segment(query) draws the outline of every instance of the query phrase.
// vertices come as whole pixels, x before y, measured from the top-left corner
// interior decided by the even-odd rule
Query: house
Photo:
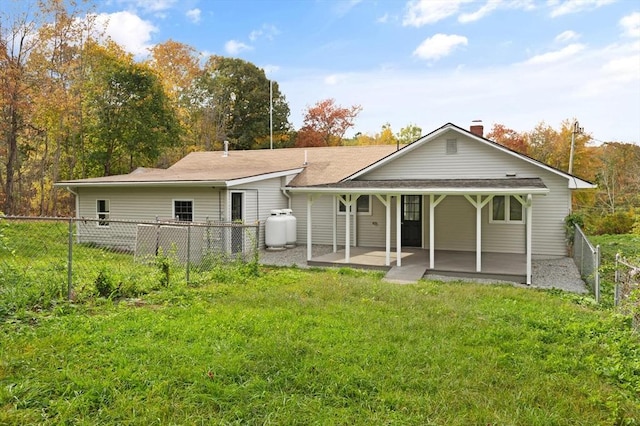
[[[402,266],[402,250],[411,247],[421,249],[430,270],[437,270],[436,253],[454,252],[473,254],[474,272],[483,274],[483,255],[519,255],[524,261],[523,280],[531,284],[531,262],[533,258],[566,256],[564,218],[571,212],[571,190],[594,188],[593,184],[513,151],[483,137],[481,125],[472,126],[470,131],[449,123],[403,147],[387,146],[301,148],[269,150],[191,153],[167,169],[139,169],[126,175],[57,182],[76,194],[76,216],[81,217],[123,219],[147,221],[159,217],[170,217],[185,221],[223,221],[265,222],[272,209],[291,208],[297,218],[297,243],[307,244],[307,260],[312,261],[312,245],[321,244],[344,247],[344,263],[350,264],[352,247],[384,247],[384,266]],[[264,245],[264,227],[260,228],[259,244]]]

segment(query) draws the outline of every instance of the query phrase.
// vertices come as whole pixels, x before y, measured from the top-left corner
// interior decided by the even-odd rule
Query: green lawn
[[[561,293],[501,286],[422,281],[414,286],[382,283],[381,275],[348,270],[310,271],[295,269],[263,269],[258,277],[222,282],[210,281],[191,288],[179,283],[134,299],[113,302],[98,297],[77,305],[61,304],[42,312],[22,311],[4,318],[0,326],[0,424],[205,424],[308,424],[561,425],[636,424],[640,421],[640,344],[624,319],[592,305],[590,299]]]

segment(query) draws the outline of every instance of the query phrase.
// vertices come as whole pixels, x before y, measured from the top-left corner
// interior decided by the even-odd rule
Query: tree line
[[[84,2],[80,6],[73,0],[34,0],[0,10],[0,210],[9,214],[61,215],[70,213],[73,207],[70,195],[53,187],[55,181],[128,173],[139,167],[167,167],[190,152],[221,149],[224,140],[229,141],[231,149],[252,149],[289,147],[410,143],[421,136],[422,129],[411,123],[395,134],[387,122],[373,135],[357,133],[353,138],[344,138],[362,109],[359,105],[342,107],[332,99],[320,100],[307,108],[301,128],[296,130],[289,121],[290,109],[277,81],[269,81],[263,69],[245,60],[214,55],[205,58],[191,46],[172,40],[153,46],[146,60],[139,61],[107,37]],[[584,211],[614,213],[638,206],[639,147],[615,141],[594,146],[588,133],[575,137],[574,174],[598,183],[600,190],[577,196],[576,205]],[[541,122],[533,131],[520,133],[497,123],[487,137],[566,172],[572,123],[566,120],[558,131]]]

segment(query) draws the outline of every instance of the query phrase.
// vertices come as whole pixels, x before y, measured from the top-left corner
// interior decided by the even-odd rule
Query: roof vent
[[[455,139],[447,139],[446,142],[446,154],[448,155],[457,154],[457,140]]]
[[[228,153],[229,143],[226,139],[224,142],[224,146],[223,157],[228,157]]]

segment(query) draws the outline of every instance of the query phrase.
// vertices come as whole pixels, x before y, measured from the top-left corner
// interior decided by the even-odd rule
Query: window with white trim
[[[491,201],[490,222],[493,223],[517,223],[521,224],[524,223],[524,209],[522,203],[514,196],[495,195]]]
[[[97,200],[96,206],[97,218],[99,219],[97,223],[97,227],[109,227],[110,208],[110,204],[109,200]]]
[[[351,214],[354,214],[354,210],[360,215],[371,215],[371,197],[368,195],[360,195],[357,200],[355,206],[353,204],[351,207]],[[341,214],[346,214],[346,206],[340,197],[338,199],[338,212]]]
[[[173,200],[173,218],[179,221],[189,222],[193,221],[193,200]]]

